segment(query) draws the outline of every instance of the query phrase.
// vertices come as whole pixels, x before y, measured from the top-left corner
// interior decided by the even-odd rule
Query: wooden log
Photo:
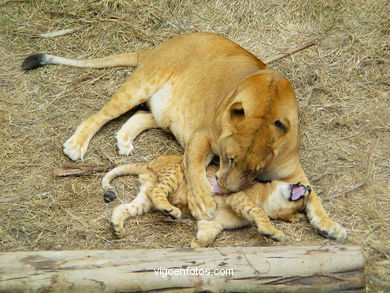
[[[22,252],[8,252],[0,254],[0,292],[201,292],[233,292],[334,292],[348,290],[348,292],[364,292],[365,285],[364,268],[364,260],[361,248],[354,246],[335,245],[337,246],[225,248],[214,248],[194,249],[190,248],[170,249],[116,250],[52,251]]]

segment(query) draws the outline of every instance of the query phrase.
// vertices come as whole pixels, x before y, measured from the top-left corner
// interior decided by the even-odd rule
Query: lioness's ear
[[[232,119],[240,119],[244,117],[245,115],[245,111],[243,107],[242,102],[237,102],[232,105],[231,104],[230,111],[230,115]]]
[[[284,132],[287,132],[290,127],[290,123],[288,119],[286,118],[278,120],[277,119],[274,123],[274,127],[275,125],[276,127]]]

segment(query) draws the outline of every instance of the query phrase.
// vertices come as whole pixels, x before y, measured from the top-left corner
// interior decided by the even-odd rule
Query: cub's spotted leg
[[[257,227],[259,232],[264,235],[268,236],[275,240],[279,241],[283,241],[285,237],[283,233],[279,229],[274,228],[269,218],[260,207],[258,207],[254,201],[243,192],[238,192],[226,198],[225,203],[232,208],[234,212],[243,217],[249,221],[255,223]]]
[[[195,132],[190,138],[185,150],[185,171],[187,182],[188,204],[192,214],[197,220],[211,220],[216,216],[217,212],[216,210],[217,206],[213,196],[211,187],[206,176],[206,167],[212,158],[211,148],[209,139],[203,132]]]
[[[134,73],[114,95],[108,103],[96,114],[81,123],[78,127],[75,132],[64,144],[64,153],[73,160],[83,159],[88,147],[89,142],[93,136],[104,124],[113,119],[118,117],[139,104],[146,102],[155,91],[157,87],[150,84],[144,80],[145,78],[142,72],[135,71]]]
[[[143,111],[139,111],[129,118],[129,119],[121,128],[118,132],[116,136],[117,145],[119,152],[119,154],[124,155],[129,155],[133,149],[133,142],[138,135],[147,129],[156,128],[157,126],[154,119],[152,114],[149,112]]]
[[[306,212],[307,216],[310,221],[311,225],[315,227],[318,232],[323,236],[332,240],[344,240],[347,236],[347,230],[339,224],[330,219],[328,215],[322,205],[321,200],[313,190],[309,196],[308,201],[306,205]]]
[[[110,222],[114,235],[120,238],[124,237],[126,232],[123,226],[127,218],[145,214],[149,212],[152,208],[152,203],[148,197],[145,193],[145,191],[149,186],[141,186],[141,188],[135,199],[131,202],[126,204],[121,204],[114,208],[112,214]]]
[[[219,206],[217,215],[212,221],[206,220],[199,220],[197,223],[197,233],[196,237],[192,240],[191,247],[195,248],[198,247],[205,247],[209,246],[214,242],[216,237],[222,230],[229,229],[235,229],[243,227],[249,225],[251,222],[233,212],[230,207],[223,204],[225,195],[221,197],[218,197]]]
[[[311,192],[308,199],[305,210],[307,216],[310,221],[311,225],[315,227],[318,232],[323,236],[332,240],[344,240],[347,236],[347,230],[339,224],[330,219],[327,213],[322,205],[321,200],[310,185],[309,182],[302,169],[301,169],[297,176],[292,177],[289,181],[296,182],[300,182],[305,185],[309,185],[311,188]]]
[[[181,218],[181,210],[171,204],[168,200],[168,195],[176,190],[178,186],[184,179],[183,169],[181,164],[177,164],[176,168],[171,168],[163,174],[159,174],[158,178],[156,178],[154,185],[149,187],[146,191],[147,195],[152,202],[156,210],[159,210],[164,212],[175,218]]]
[[[207,247],[211,245],[215,240],[215,239],[219,233],[223,230],[223,228],[222,224],[218,221],[214,220],[210,221],[206,220],[200,220],[198,221],[197,222],[197,229],[198,229],[196,237],[192,240],[191,245],[192,248],[196,248]]]

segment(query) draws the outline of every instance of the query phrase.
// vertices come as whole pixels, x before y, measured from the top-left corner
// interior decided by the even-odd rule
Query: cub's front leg
[[[186,179],[187,179],[187,190],[188,204],[192,214],[197,220],[212,220],[216,215],[216,210],[217,206],[212,194],[211,187],[207,179],[206,172],[206,168],[212,155],[209,138],[203,132],[194,132],[190,138],[185,150],[185,158],[184,162]]]
[[[323,236],[332,240],[344,240],[347,236],[347,230],[341,225],[337,223],[330,218],[322,205],[321,200],[310,185],[309,181],[304,173],[302,168],[300,168],[300,171],[297,176],[295,176],[288,180],[294,182],[300,182],[305,185],[309,185],[311,188],[311,192],[307,201],[305,211],[307,216],[310,221],[311,225]]]
[[[322,205],[321,200],[313,190],[309,196],[309,198],[306,207],[306,212],[307,216],[310,221],[311,225],[315,227],[318,232],[324,237],[328,238],[332,240],[344,240],[347,236],[347,230],[342,226],[331,219],[329,217]]]
[[[233,211],[238,215],[244,218],[250,222],[255,223],[260,233],[266,236],[268,236],[277,241],[282,241],[285,239],[285,235],[279,230],[274,227],[273,226],[269,218],[261,208],[248,196],[243,192],[238,192],[226,198],[225,203],[232,208]]]

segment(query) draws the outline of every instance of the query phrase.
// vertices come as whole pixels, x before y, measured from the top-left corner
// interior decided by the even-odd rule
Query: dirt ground
[[[61,66],[49,66],[28,72],[20,71],[21,61],[30,54],[45,52],[73,58],[98,57],[155,46],[166,39],[186,32],[207,31],[227,36],[263,60],[309,41],[317,41],[315,46],[273,63],[269,66],[279,71],[292,82],[299,100],[302,137],[301,158],[305,169],[331,217],[349,229],[349,237],[342,243],[362,246],[364,250],[369,292],[390,291],[389,166],[389,29],[389,7],[385,0],[313,1],[300,0],[240,1],[219,0],[209,1],[169,0],[155,1],[93,0],[85,1],[58,0],[48,1],[1,1],[0,5],[0,150],[0,218],[0,251],[88,249],[118,249],[187,247],[195,233],[194,221],[188,220],[175,221],[156,213],[130,219],[127,224],[128,236],[122,240],[115,240],[110,233],[108,219],[111,210],[119,201],[107,205],[103,202],[100,181],[102,174],[78,177],[55,178],[52,174],[53,168],[72,162],[62,153],[62,143],[70,136],[81,121],[99,110],[133,70],[129,68],[101,69],[80,69]],[[114,134],[132,113],[129,113],[105,126],[92,140],[84,163],[111,166],[131,161],[145,161],[161,154],[183,152],[172,136],[159,130],[146,131],[136,140],[134,152],[128,157],[121,157],[115,149]],[[293,224],[273,221],[287,236],[286,242],[276,243],[259,235],[254,227],[233,231],[225,231],[217,239],[214,246],[329,245],[335,242],[319,237],[306,221]],[[132,178],[122,178],[115,181],[122,202],[131,200],[137,191],[137,182]],[[39,34],[68,28],[77,30],[59,37],[43,38]]]

